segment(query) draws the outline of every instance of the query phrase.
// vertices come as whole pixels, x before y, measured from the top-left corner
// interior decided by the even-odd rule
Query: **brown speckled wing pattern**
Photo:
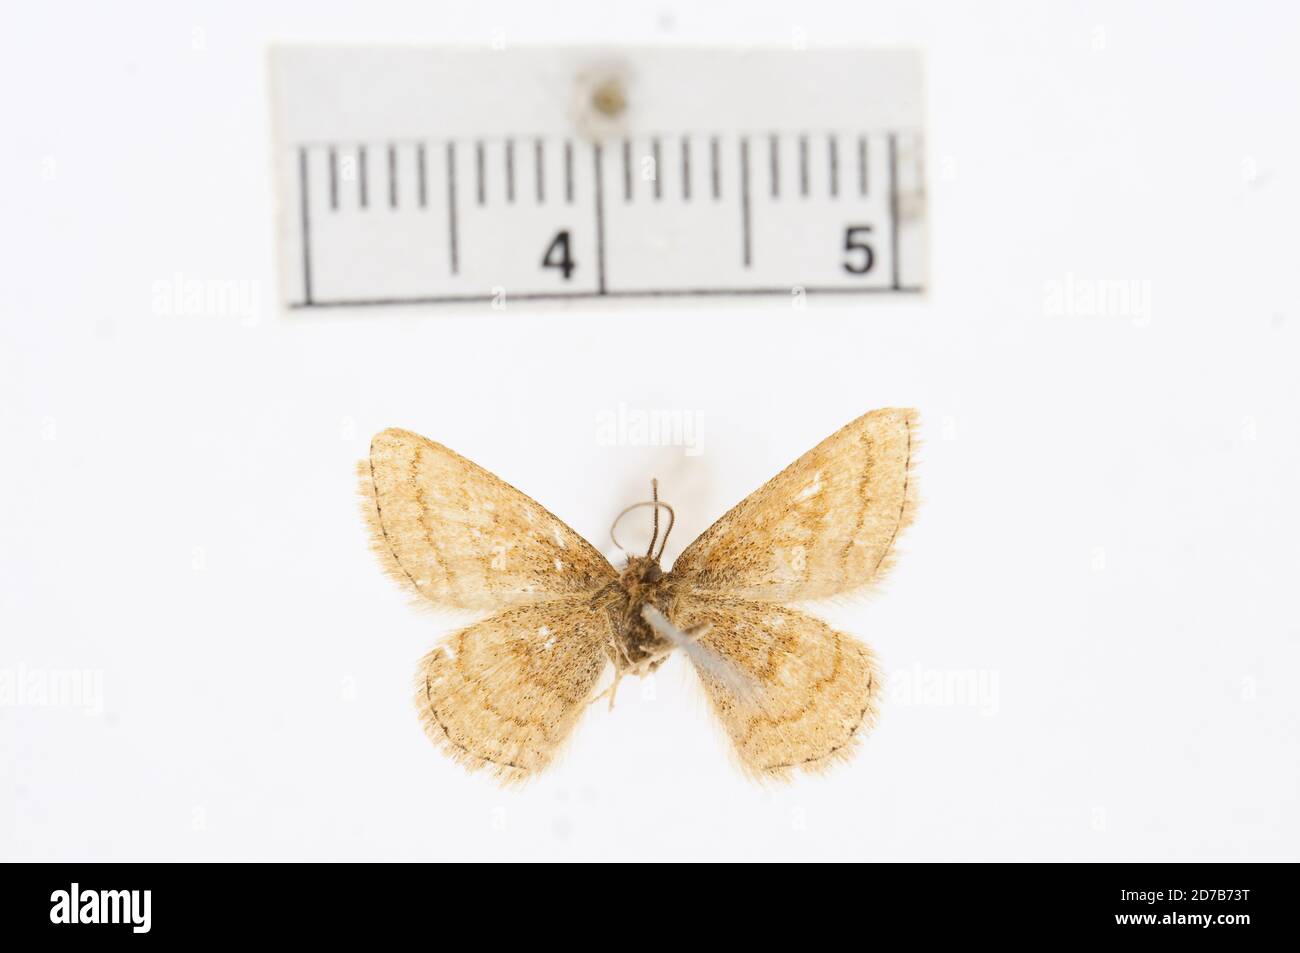
[[[713,709],[731,740],[742,767],[753,776],[785,780],[796,770],[816,772],[850,756],[860,732],[869,731],[877,716],[882,682],[874,656],[863,643],[804,613],[776,604],[712,598],[698,601],[685,596],[676,603],[671,619],[682,628],[709,625],[699,643],[726,659],[752,681],[752,688],[742,694],[704,667],[696,670]]]
[[[707,624],[702,643],[749,675],[754,689],[742,695],[701,667],[696,669],[713,708],[730,737],[744,769],[760,777],[785,778],[795,769],[816,771],[850,755],[857,737],[875,724],[883,683],[873,655],[864,644],[808,615],[778,604],[845,595],[871,587],[891,565],[896,540],[912,518],[917,491],[911,470],[917,445],[915,410],[887,409],[869,412],[820,443],[722,517],[679,556],[670,575],[677,597],[668,614],[673,624],[685,630]]]
[[[429,738],[466,768],[488,768],[503,782],[519,781],[546,767],[572,732],[608,662],[604,650],[610,636],[607,611],[587,597],[571,597],[513,608],[461,630],[422,659],[416,690],[416,705]]]
[[[915,503],[915,484],[911,472],[915,449],[915,411],[891,408],[869,412],[831,435],[733,508],[682,552],[671,569],[674,579],[698,592],[761,601],[787,602],[819,599],[853,592],[875,583],[890,566],[895,538],[910,523]]]
[[[408,590],[443,608],[475,611],[498,610],[511,605],[591,592],[618,578],[612,566],[596,549],[546,509],[493,474],[435,442],[404,430],[388,429],[374,437],[369,458],[359,465],[361,491],[374,549],[387,572]]]

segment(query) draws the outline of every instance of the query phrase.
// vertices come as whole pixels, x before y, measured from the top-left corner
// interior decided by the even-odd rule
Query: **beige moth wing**
[[[594,547],[539,504],[488,471],[435,442],[404,430],[388,429],[374,437],[369,457],[358,465],[363,510],[380,565],[407,590],[443,609],[498,613],[453,634],[422,660],[416,683],[416,703],[427,734],[441,748],[469,769],[488,767],[502,780],[517,781],[546,766],[573,728],[607,662],[605,649],[612,637],[611,619],[600,598],[618,578],[613,568]]]
[[[883,683],[876,661],[866,645],[806,614],[779,604],[851,594],[873,584],[889,568],[897,538],[912,520],[917,490],[912,472],[917,414],[911,409],[885,409],[867,413],[827,438],[729,511],[682,553],[669,574],[675,599],[667,612],[673,626],[704,631],[699,642],[747,675],[753,688],[742,692],[699,665],[695,670],[745,769],[762,777],[787,777],[793,769],[818,770],[851,754],[858,732],[875,724]]]
[[[416,690],[416,704],[427,735],[440,748],[468,769],[488,768],[503,782],[520,781],[548,766],[584,712],[608,661],[604,650],[610,639],[609,612],[598,598],[570,597],[515,607],[459,631],[422,659]]]
[[[889,570],[894,543],[912,519],[917,494],[911,466],[918,443],[915,433],[917,414],[913,409],[873,410],[828,437],[725,514],[682,552],[673,565],[670,577],[688,590],[733,598],[787,603],[842,595],[869,586]]]
[[[724,658],[748,682],[742,687],[706,666],[695,666],[712,708],[732,742],[743,769],[759,778],[787,779],[793,770],[818,771],[850,756],[860,730],[869,731],[877,717],[883,682],[874,656],[863,643],[804,613],[777,604],[719,598],[695,599],[680,597],[671,611],[672,622],[683,629],[704,628],[698,644]]]
[[[522,603],[593,592],[618,578],[614,568],[593,546],[539,504],[493,474],[435,442],[404,430],[388,429],[373,438],[369,458],[359,463],[360,490],[373,548],[387,572],[405,588],[441,608],[472,611],[495,610]]]

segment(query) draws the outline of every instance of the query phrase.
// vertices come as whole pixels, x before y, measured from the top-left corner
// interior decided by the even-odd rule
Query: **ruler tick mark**
[[[742,137],[740,143],[741,187],[743,262],[745,268],[751,267],[752,261],[752,247],[751,224],[749,150],[749,142],[747,137]]]
[[[624,187],[624,203],[632,201],[633,192],[632,169],[631,144],[628,139],[623,139],[621,153],[622,163],[622,172]]]
[[[868,165],[867,138],[861,135],[858,139],[858,166],[859,194],[865,197],[868,193]]]
[[[389,192],[389,207],[395,209],[398,203],[397,196],[397,171],[396,150],[394,145],[389,144],[387,151],[387,157]]]
[[[359,200],[359,204],[362,209],[367,209],[368,203],[367,148],[363,145],[358,148]]]
[[[837,139],[833,134],[828,137],[829,171],[830,180],[829,189],[831,198],[837,198],[839,189],[839,168]]]
[[[800,190],[801,196],[806,198],[809,194],[809,146],[807,136],[801,136],[799,139],[799,162]]]
[[[450,270],[452,275],[458,274],[457,191],[456,184],[455,143],[449,141],[446,146],[447,179],[448,187],[449,236]]]
[[[477,201],[478,205],[483,206],[486,200],[485,187],[485,162],[484,145],[482,141],[475,142],[476,170],[476,183]]]
[[[573,157],[573,150],[571,140],[566,140],[564,152],[565,166],[565,181],[566,203],[571,205],[574,200]]]
[[[682,184],[682,193],[684,201],[689,202],[691,197],[690,141],[688,136],[683,136],[681,144]]]
[[[657,137],[652,139],[652,156],[653,188],[654,199],[657,201],[661,199],[662,195],[661,152],[661,145],[660,141]]]
[[[604,225],[602,155],[602,149],[600,143],[594,143],[593,148],[593,155],[595,190],[598,292],[601,296],[607,293],[605,270]]]
[[[770,182],[770,192],[773,199],[779,199],[779,140],[777,134],[773,134],[769,136]]]
[[[721,192],[720,185],[720,169],[719,156],[720,146],[718,137],[711,137],[710,145],[711,179],[712,191],[712,196],[714,200],[720,199]]]
[[[419,205],[422,209],[427,207],[427,182],[425,145],[421,142],[417,148],[417,179],[418,199]]]
[[[544,204],[545,194],[544,149],[543,140],[539,138],[534,141],[534,155],[536,200],[539,205]]]
[[[888,139],[889,179],[889,206],[891,241],[891,266],[892,286],[893,290],[899,290],[901,286],[900,280],[898,220],[899,210],[897,185],[896,152],[896,134],[890,133]]]
[[[313,301],[310,241],[309,184],[308,171],[308,159],[306,147],[299,147],[300,204],[303,284],[304,301],[310,305]]]
[[[332,211],[338,211],[338,183],[337,152],[335,147],[331,146],[328,153],[329,167],[329,180],[330,206]]]
[[[513,204],[515,200],[514,144],[513,139],[507,139],[505,146],[506,199],[508,204]]]

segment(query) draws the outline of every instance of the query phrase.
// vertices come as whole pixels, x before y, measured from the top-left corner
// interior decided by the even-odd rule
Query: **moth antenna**
[[[619,523],[627,514],[636,509],[643,507],[653,507],[656,511],[660,508],[667,510],[670,518],[661,543],[665,542],[675,523],[675,513],[670,504],[657,500],[653,500],[636,502],[627,507],[616,516],[610,530],[611,541],[621,552],[628,552],[617,539],[616,530]],[[660,550],[662,556],[662,544]]]
[[[656,504],[652,510],[653,515],[652,520],[652,536],[646,554],[646,559],[652,556],[659,533],[659,508]],[[657,478],[652,478],[652,502],[658,504],[659,500],[658,495],[658,483]]]
[[[654,488],[656,507],[655,511],[656,515],[656,534],[657,532],[657,522],[658,506],[662,506],[667,509],[670,517],[668,525],[664,531],[657,555],[654,557],[656,562],[661,561],[664,553],[669,536],[675,523],[675,512],[670,505],[663,503],[659,503],[657,491],[657,480],[653,481]]]

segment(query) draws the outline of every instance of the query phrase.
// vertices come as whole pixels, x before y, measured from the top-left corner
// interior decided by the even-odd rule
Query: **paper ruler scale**
[[[822,294],[916,294],[925,281],[924,200],[918,58],[906,53],[662,50],[454,51],[285,48],[274,53],[284,301],[298,309],[583,299]]]

